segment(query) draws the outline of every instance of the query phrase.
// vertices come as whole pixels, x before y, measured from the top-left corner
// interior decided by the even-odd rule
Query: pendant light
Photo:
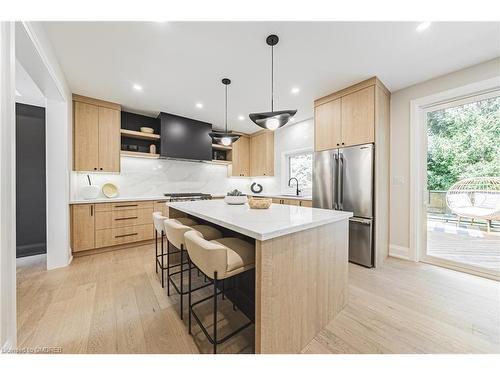
[[[271,48],[271,112],[253,113],[249,115],[250,119],[257,125],[265,129],[268,129],[273,131],[280,127],[284,126],[295,114],[298,110],[288,110],[274,111],[274,46],[278,43],[279,39],[277,35],[270,35],[266,38],[266,42]]]
[[[240,135],[235,134],[228,132],[227,125],[227,106],[228,86],[231,82],[229,78],[225,78],[221,80],[225,87],[225,132],[210,132],[209,134],[213,141],[217,143],[225,146],[229,146],[240,138]]]

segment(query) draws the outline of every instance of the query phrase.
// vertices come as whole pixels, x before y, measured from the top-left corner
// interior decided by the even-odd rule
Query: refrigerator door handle
[[[338,187],[333,184],[332,187],[333,204],[333,208],[334,210],[338,210],[339,209],[338,198]],[[332,176],[338,176],[339,162],[339,157],[336,151],[333,155],[334,162],[332,163],[332,167],[333,171],[332,172]]]
[[[344,160],[343,155],[341,152],[339,155],[339,162],[338,160],[339,168],[339,187],[338,191],[339,193],[338,198],[338,202],[339,210],[343,210],[343,190],[344,180],[343,182],[344,176]]]

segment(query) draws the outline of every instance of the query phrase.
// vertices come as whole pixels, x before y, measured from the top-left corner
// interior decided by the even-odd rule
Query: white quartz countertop
[[[220,200],[207,200],[203,201],[174,202],[169,204],[170,207],[188,214],[205,220],[261,241],[267,240],[289,234],[335,222],[345,220],[354,215],[350,212],[329,210],[289,205],[272,204],[269,209],[250,209],[248,204],[240,205],[229,205]]]
[[[123,202],[126,201],[144,201],[163,200],[167,200],[167,197],[163,196],[149,196],[147,197],[121,197],[111,198],[101,197],[94,199],[81,199],[71,200],[69,204],[82,204],[103,203]]]

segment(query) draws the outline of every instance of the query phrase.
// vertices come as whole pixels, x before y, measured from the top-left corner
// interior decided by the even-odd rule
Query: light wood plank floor
[[[212,349],[196,325],[193,336],[188,335],[186,324],[178,318],[178,296],[167,297],[159,282],[154,269],[154,246],[149,245],[136,248],[76,258],[68,268],[44,271],[45,257],[18,259],[18,348],[59,347],[66,353],[210,353]],[[346,308],[304,349],[304,353],[500,353],[500,286],[498,282],[429,265],[408,262],[390,258],[382,268],[371,270],[350,264],[349,285],[350,300]],[[253,351],[253,329],[249,328],[220,347],[222,353],[249,353]],[[232,329],[245,320],[234,314],[229,303],[223,301],[219,320],[223,331]],[[210,305],[199,312],[206,317],[207,327],[210,321]]]

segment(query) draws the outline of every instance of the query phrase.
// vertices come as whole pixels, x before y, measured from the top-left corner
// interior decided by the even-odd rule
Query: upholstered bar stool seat
[[[162,271],[161,278],[162,289],[164,286],[164,271],[170,268],[170,263],[168,258],[167,260],[167,267],[164,266],[164,256],[168,254],[164,254],[164,238],[165,234],[164,225],[164,221],[169,219],[167,217],[163,216],[161,212],[153,212],[153,222],[155,230],[155,259],[156,273],[159,267]],[[175,220],[185,225],[189,226],[198,224],[195,220],[188,218],[179,218]],[[161,255],[158,254],[158,235],[161,239]]]
[[[184,277],[184,253],[186,249],[184,238],[184,234],[189,231],[193,231],[203,238],[209,240],[217,239],[222,237],[222,233],[217,229],[208,225],[199,225],[187,226],[177,219],[168,219],[164,221],[164,227],[167,238],[167,245],[171,244],[180,251],[181,260],[180,263],[180,271],[172,273],[168,270],[167,276],[168,282],[168,295],[170,283],[180,296],[180,316],[183,320],[183,296],[190,292],[184,288],[183,275]],[[179,286],[175,283],[172,277],[177,274],[180,274]],[[203,285],[195,290],[199,290],[207,285]],[[167,257],[169,257],[168,253],[167,251]]]
[[[192,230],[185,233],[185,243],[189,257],[188,262],[193,264],[207,276],[213,280],[214,291],[213,296],[202,299],[194,303],[191,303],[191,271],[189,275],[189,331],[191,334],[191,317],[193,316],[209,341],[213,346],[213,352],[217,353],[217,345],[222,343],[252,324],[251,321],[221,339],[217,340],[217,295],[221,293],[224,297],[224,285],[222,282],[222,292],[218,292],[219,281],[238,275],[255,267],[255,246],[241,239],[231,237],[208,241],[197,230]],[[193,307],[210,299],[213,298],[213,337],[209,334],[199,318],[193,311]],[[189,272],[192,267],[188,266]]]

